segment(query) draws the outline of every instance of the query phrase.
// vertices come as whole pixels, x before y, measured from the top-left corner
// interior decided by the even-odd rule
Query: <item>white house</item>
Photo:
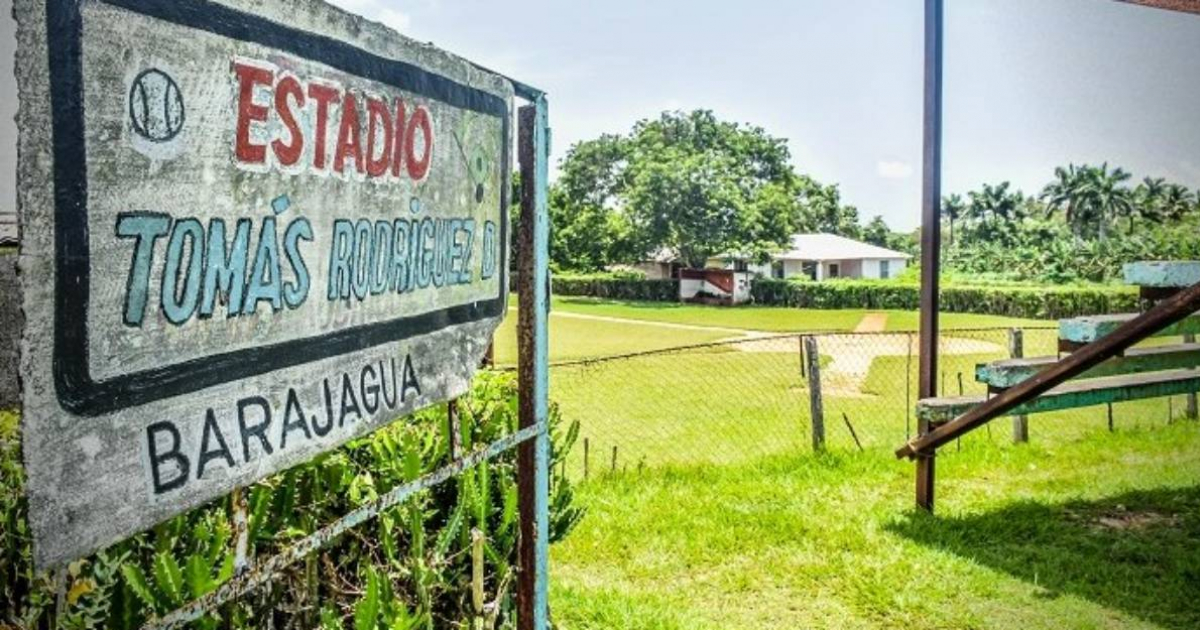
[[[838,278],[867,279],[886,279],[896,277],[907,265],[911,255],[832,234],[796,234],[791,238],[790,249],[772,255],[772,262],[768,264],[755,264],[734,256],[728,256],[709,259],[707,267],[748,271],[775,278],[788,278],[805,275],[816,281]]]

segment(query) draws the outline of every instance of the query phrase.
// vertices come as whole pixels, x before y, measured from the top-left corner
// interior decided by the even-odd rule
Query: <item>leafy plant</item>
[[[193,622],[195,628],[399,628],[403,629],[476,628],[475,619],[487,619],[490,627],[510,627],[516,612],[512,586],[519,535],[514,452],[508,452],[389,510],[285,571],[269,585]],[[71,566],[60,578],[33,573],[15,415],[0,415],[0,611],[0,627],[138,628],[149,619],[211,592],[235,575],[235,540],[231,523],[232,496],[189,512]],[[266,557],[397,486],[419,478],[448,464],[452,457],[445,404],[424,411],[242,491],[249,506],[249,556]],[[480,373],[471,394],[458,401],[460,436],[463,449],[479,448],[517,430],[516,381],[511,373]],[[583,517],[559,467],[578,434],[578,423],[565,425],[554,408],[552,415],[551,538],[558,541]],[[486,602],[489,613],[482,618],[473,603],[478,595]],[[57,579],[65,580],[63,606],[56,605]],[[471,553],[480,544],[484,554]]]

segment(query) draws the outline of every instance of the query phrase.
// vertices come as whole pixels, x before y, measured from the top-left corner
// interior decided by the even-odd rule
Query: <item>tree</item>
[[[851,205],[844,205],[841,200],[839,187],[835,185],[823,186],[809,180],[812,185],[804,188],[801,197],[801,224],[803,229],[808,231],[835,234],[856,239],[862,238],[862,231],[858,209]]]
[[[949,226],[949,242],[952,246],[954,242],[954,231],[955,223],[964,216],[967,209],[967,204],[961,195],[957,194],[953,194],[943,198],[942,214],[948,220]]]
[[[1110,171],[1107,162],[1098,167],[1085,165],[1077,167],[1073,164],[1066,169],[1060,168],[1055,170],[1056,180],[1044,189],[1042,197],[1047,203],[1049,214],[1062,210],[1066,221],[1078,239],[1096,234],[1100,241],[1107,241],[1109,223],[1119,218],[1131,218],[1135,210],[1133,193],[1125,184],[1132,176],[1119,167]]]
[[[689,113],[667,112],[658,119],[639,121],[628,138],[618,202],[645,246],[649,249],[666,248],[676,252],[683,263],[702,267],[709,258],[729,251],[764,260],[768,253],[783,246],[800,222],[800,181],[793,171],[785,141],[768,135],[763,129],[718,120],[711,111],[699,110]]]
[[[578,143],[570,148],[562,164],[560,176],[550,190],[549,208],[552,226],[550,248],[551,260],[557,267],[588,271],[601,269],[612,261],[635,261],[645,253],[645,244],[639,241],[627,214],[621,208],[621,200],[625,190],[628,146],[626,139],[613,135],[604,135],[597,139]]]
[[[1136,214],[1145,219],[1152,221],[1161,220],[1163,212],[1162,202],[1166,186],[1165,179],[1145,177],[1142,182],[1134,189],[1133,198]],[[1128,233],[1132,234],[1134,230],[1134,215],[1129,213]]]
[[[1047,217],[1061,211],[1065,221],[1070,228],[1077,241],[1081,240],[1087,233],[1095,218],[1088,213],[1092,210],[1081,203],[1082,192],[1086,183],[1085,167],[1081,169],[1071,164],[1066,167],[1057,167],[1054,172],[1055,180],[1044,188],[1041,197],[1047,204]]]
[[[1086,170],[1085,184],[1082,190],[1084,204],[1092,208],[1092,212],[1098,221],[1099,240],[1103,242],[1107,240],[1107,228],[1109,223],[1120,217],[1131,217],[1134,211],[1132,190],[1122,184],[1130,179],[1131,175],[1119,167],[1109,171],[1107,162],[1098,167],[1092,167]]]
[[[864,241],[882,247],[889,247],[891,238],[891,230],[881,216],[876,215],[863,230]]]
[[[1200,192],[1195,195],[1183,185],[1177,184],[1171,184],[1164,187],[1159,202],[1159,206],[1162,219],[1171,222],[1181,221],[1186,215],[1195,209],[1197,203],[1200,203]]]

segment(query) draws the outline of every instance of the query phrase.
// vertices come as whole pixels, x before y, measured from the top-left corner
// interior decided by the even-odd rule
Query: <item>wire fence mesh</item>
[[[571,476],[593,476],[648,467],[738,464],[767,456],[807,452],[813,448],[813,381],[819,381],[825,448],[832,450],[878,450],[883,456],[915,434],[919,355],[916,332],[882,332],[878,333],[752,334],[736,340],[614,357],[559,363],[551,367],[551,398],[567,419],[581,422],[580,442],[566,464]],[[1010,328],[944,330],[939,343],[939,392],[947,396],[986,394],[987,386],[974,380],[976,365],[1010,357]],[[1110,409],[1102,406],[1036,415],[1029,418],[1030,441],[1043,443],[1073,439],[1108,428]],[[1186,396],[1113,404],[1110,415],[1117,428],[1147,427],[1184,416]],[[1025,356],[1053,356],[1057,351],[1057,328],[1023,328]],[[1012,442],[1012,422],[999,420],[961,440],[957,448],[967,448],[977,440]],[[814,379],[804,351],[806,336],[815,341],[819,377]]]

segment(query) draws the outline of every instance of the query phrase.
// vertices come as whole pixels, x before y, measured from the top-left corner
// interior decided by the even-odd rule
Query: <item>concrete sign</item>
[[[22,353],[24,444],[36,560],[43,567],[61,564],[384,425],[403,414],[462,394],[507,306],[507,218],[512,90],[510,82],[458,58],[313,0],[19,0],[19,204],[23,229],[20,264],[26,321]]]

